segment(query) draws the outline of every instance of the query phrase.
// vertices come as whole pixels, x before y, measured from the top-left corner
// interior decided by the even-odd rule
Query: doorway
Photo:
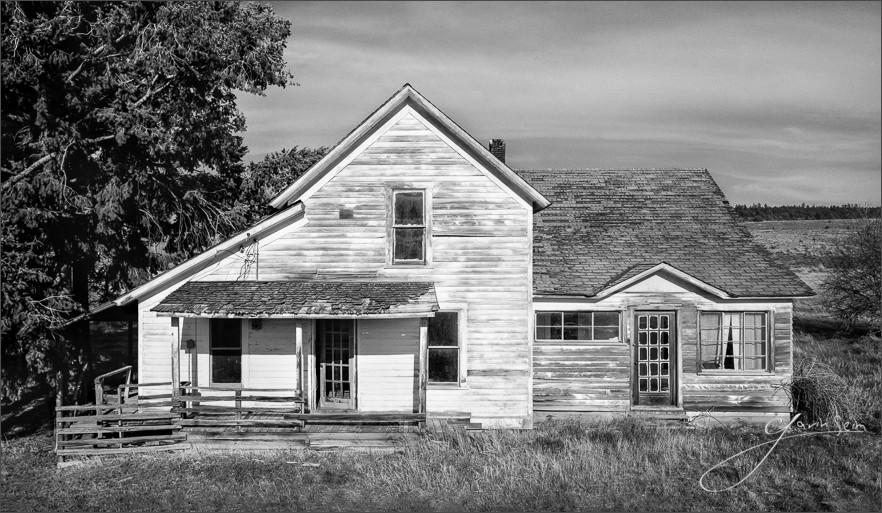
[[[355,364],[354,352],[355,334],[355,320],[349,319],[324,319],[316,321],[317,358],[316,356],[318,384],[317,394],[318,400],[318,408],[322,409],[345,410],[351,410],[355,408],[355,388],[353,380]]]

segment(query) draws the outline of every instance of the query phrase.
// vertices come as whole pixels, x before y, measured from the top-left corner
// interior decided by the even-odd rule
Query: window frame
[[[423,188],[414,188],[394,187],[390,189],[389,202],[389,263],[393,266],[423,266],[429,264],[429,231],[430,227],[429,218],[429,197],[428,190]],[[395,207],[396,195],[402,193],[420,193],[422,197],[422,224],[418,225],[400,225],[396,223]],[[422,238],[422,259],[397,259],[395,256],[395,250],[397,239],[397,233],[398,229],[422,229],[423,233]]]
[[[467,317],[465,307],[461,308],[443,308],[436,312],[436,316],[439,313],[452,313],[457,315],[457,357],[457,377],[456,381],[445,382],[433,381],[429,381],[429,354],[432,348],[441,349],[450,349],[455,346],[432,346],[428,338],[428,325],[427,329],[426,352],[426,380],[428,388],[436,388],[440,389],[449,388],[462,388],[466,387],[466,375],[465,368],[466,362],[465,339],[467,331],[465,325]],[[431,322],[432,318],[428,318],[426,322]]]
[[[774,352],[775,348],[774,333],[774,311],[757,309],[734,310],[698,309],[696,322],[697,330],[697,360],[696,365],[698,374],[729,375],[767,375],[775,373],[775,367]],[[764,315],[765,351],[765,369],[721,369],[703,368],[704,356],[704,346],[702,337],[703,329],[701,322],[702,314],[717,314],[721,316],[725,314],[740,314],[739,328],[741,332],[739,343],[742,349],[742,355],[738,357],[743,364],[744,359],[743,354],[744,339],[743,335],[744,329],[744,314],[760,314]]]
[[[238,318],[230,318],[214,317],[209,319],[209,334],[208,341],[209,369],[208,376],[209,386],[230,387],[239,388],[243,387],[244,378],[246,374],[245,362],[246,332],[246,326],[242,319]],[[214,379],[215,350],[226,350],[237,349],[234,347],[214,347],[214,320],[238,321],[239,329],[239,344],[240,358],[239,362],[240,380],[237,382],[216,382]]]
[[[580,344],[603,345],[623,345],[625,342],[623,321],[624,317],[622,310],[591,309],[593,310],[570,310],[557,309],[555,310],[534,310],[533,325],[533,335],[534,341],[541,342],[558,342],[562,344]],[[596,327],[594,320],[594,314],[601,313],[616,314],[618,318],[617,329],[618,327],[618,335],[616,340],[576,339],[564,339],[565,334],[564,331],[566,327],[564,319],[566,314],[574,314],[580,314],[591,313],[591,324],[592,338]],[[560,314],[560,320],[561,338],[539,338],[538,333],[540,326],[538,319],[538,314],[552,314],[554,313]],[[611,326],[600,326],[603,327],[613,327]]]

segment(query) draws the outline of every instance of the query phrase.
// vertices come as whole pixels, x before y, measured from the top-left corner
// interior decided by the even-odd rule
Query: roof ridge
[[[708,168],[686,167],[663,167],[661,168],[512,168],[516,171],[704,171],[708,171]]]

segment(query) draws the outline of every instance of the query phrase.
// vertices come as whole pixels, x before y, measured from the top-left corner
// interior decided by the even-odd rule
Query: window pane
[[[458,348],[428,348],[428,380],[431,382],[458,382]]]
[[[212,382],[217,383],[241,383],[241,350],[212,350]]]
[[[720,336],[720,332],[718,328],[710,329],[706,329],[704,325],[702,325],[701,334],[701,339],[702,343],[706,343],[710,344],[713,343],[717,343],[721,340]]]
[[[716,313],[702,312],[700,318],[700,322],[702,330],[709,329],[719,329],[721,322],[721,313]]]
[[[611,341],[619,339],[619,326],[613,327],[594,327],[594,340],[601,341]]]
[[[394,255],[394,260],[412,260],[423,261],[423,240],[424,228],[395,228],[394,235],[395,240]]]
[[[764,313],[746,313],[744,316],[744,324],[745,328],[761,328],[765,325],[764,321],[765,315]]]
[[[433,346],[458,346],[458,316],[456,312],[437,312],[434,318],[428,318],[428,345]]]
[[[590,312],[564,312],[564,326],[576,326],[589,327],[592,325],[591,314]]]
[[[536,326],[561,326],[561,312],[537,312],[536,317]]]
[[[721,368],[723,355],[722,352],[722,346],[717,342],[709,344],[702,344],[701,349],[702,361],[701,368],[706,369],[717,369]]]
[[[747,359],[747,357],[744,361],[744,370],[765,370],[765,358],[757,359]]]
[[[210,319],[210,344],[212,348],[218,347],[221,348],[230,348],[241,347],[241,319]]]
[[[594,312],[594,326],[615,327],[619,326],[619,312]]]
[[[549,327],[549,332],[550,336],[547,338],[554,340],[562,340],[562,328],[556,327],[551,327],[550,329]]]
[[[737,313],[726,313],[722,315],[723,319],[723,339],[727,341],[737,341],[741,340],[741,314]]]
[[[395,204],[394,211],[394,225],[423,225],[423,192],[399,192],[394,195]]]
[[[540,340],[556,339],[560,339],[561,332],[561,328],[545,327],[536,327],[536,338]]]
[[[565,327],[564,330],[564,340],[582,340],[584,341],[591,340],[591,329],[587,328]]]
[[[766,335],[765,324],[764,319],[766,314],[758,313],[749,313],[744,315],[744,328],[743,339],[746,341],[765,341]]]

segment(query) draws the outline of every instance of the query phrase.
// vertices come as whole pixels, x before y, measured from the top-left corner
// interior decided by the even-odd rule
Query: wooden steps
[[[193,448],[200,449],[276,450],[305,449],[324,451],[345,449],[366,450],[399,450],[407,440],[415,438],[417,433],[393,432],[289,432],[280,433],[252,432],[235,433],[231,432],[201,432],[188,432],[188,441]]]
[[[633,409],[627,413],[629,417],[637,418],[649,421],[656,426],[667,429],[681,429],[687,425],[688,421],[688,416],[684,410],[676,408],[648,408],[644,409]]]
[[[157,452],[183,450],[190,448],[188,444],[183,444],[176,443],[172,444],[168,444],[134,447],[89,449],[85,448],[81,449],[57,449],[55,453],[59,456],[95,456],[124,454]]]

